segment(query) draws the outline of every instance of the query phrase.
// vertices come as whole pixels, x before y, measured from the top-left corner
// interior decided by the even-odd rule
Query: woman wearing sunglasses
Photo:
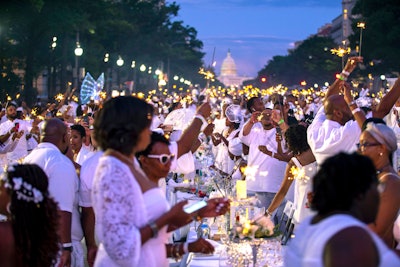
[[[171,154],[169,148],[170,142],[160,133],[153,132],[151,136],[151,141],[148,147],[144,151],[140,152],[136,155],[143,170],[150,180],[158,184],[161,179],[167,176],[170,171],[171,163],[175,156]],[[214,252],[214,247],[207,241],[202,238],[187,244],[167,244],[167,257],[175,257],[178,255],[169,252],[176,250],[174,248],[175,246],[179,256],[181,256],[185,253],[189,252],[210,253]],[[207,206],[200,210],[197,215],[201,217],[212,217],[216,214],[210,213],[215,207],[216,200],[222,206],[228,204],[222,199],[212,199]],[[187,245],[187,251],[183,248]]]
[[[378,172],[378,176],[380,185],[380,200],[379,210],[375,222],[368,226],[381,237],[390,248],[394,248],[396,244],[393,233],[394,228],[394,223],[400,210],[400,178],[393,166],[393,154],[397,149],[397,139],[392,129],[381,123],[368,122],[360,137],[360,141],[357,145],[360,153],[370,158],[373,162]]]

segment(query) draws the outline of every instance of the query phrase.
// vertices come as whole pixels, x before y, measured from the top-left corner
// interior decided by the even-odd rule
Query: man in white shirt
[[[353,115],[349,107],[345,101],[343,95],[333,95],[324,101],[324,106],[319,109],[311,125],[308,127],[307,132],[308,142],[315,157],[318,165],[322,164],[325,159],[342,151],[350,153],[356,151],[356,144],[358,143],[361,132],[360,126],[353,119]]]
[[[307,139],[311,149],[316,159],[318,165],[322,164],[325,159],[340,152],[345,152],[350,153],[356,151],[356,144],[358,143],[361,132],[361,127],[359,124],[365,120],[365,116],[358,107],[352,111],[349,106],[355,104],[353,100],[349,105],[345,100],[344,96],[339,94],[342,89],[350,86],[344,82],[350,74],[355,68],[358,62],[362,62],[362,57],[350,57],[340,76],[329,88],[327,92],[322,106],[318,111],[313,121],[307,130]],[[354,121],[353,115],[358,112],[360,122]]]
[[[80,221],[80,217],[78,203],[79,198],[78,194],[79,184],[79,180],[72,161],[64,155],[69,150],[69,139],[68,128],[61,120],[54,118],[45,122],[41,131],[40,144],[25,158],[24,162],[39,165],[47,175],[49,179],[49,192],[59,205],[60,225],[59,233],[62,246],[62,253],[59,260],[59,266],[84,266],[83,249],[80,243],[83,237],[83,233]]]
[[[276,137],[277,132],[272,120],[272,109],[265,109],[261,114],[261,120],[262,128],[255,127],[259,113],[255,111],[245,125],[239,135],[239,137],[243,143],[249,146],[249,151],[247,167],[245,172],[247,185],[247,190],[251,193],[255,193],[259,201],[259,207],[268,207],[272,201],[276,193],[279,189],[283,178],[286,166],[286,162],[278,160],[275,155],[278,154],[278,146],[285,146],[282,144],[278,144]],[[282,207],[278,213],[280,213],[283,207]]]
[[[0,135],[4,135],[8,133],[13,129],[15,129],[19,132],[22,132],[20,139],[16,146],[12,151],[7,153],[7,164],[14,163],[23,158],[28,154],[28,147],[27,143],[26,134],[28,134],[32,128],[31,124],[28,122],[17,118],[17,104],[14,102],[9,102],[6,110],[6,114],[7,120],[0,125]]]

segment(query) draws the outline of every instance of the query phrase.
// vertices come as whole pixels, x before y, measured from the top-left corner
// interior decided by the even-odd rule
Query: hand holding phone
[[[86,115],[82,117],[83,122],[87,124],[88,126],[89,124],[89,119],[88,115]]]
[[[185,205],[183,208],[184,212],[190,214],[199,210],[206,206],[207,206],[207,202],[203,200],[194,203]]]

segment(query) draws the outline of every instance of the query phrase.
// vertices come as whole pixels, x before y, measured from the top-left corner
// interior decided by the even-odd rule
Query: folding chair
[[[295,213],[295,207],[293,202],[287,200],[284,210],[279,223],[280,227],[280,229],[282,232],[281,241],[281,245],[286,245],[292,234],[293,233],[294,225],[293,220],[292,222],[294,211]]]

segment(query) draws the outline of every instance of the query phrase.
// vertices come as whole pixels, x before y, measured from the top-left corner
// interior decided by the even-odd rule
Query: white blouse
[[[128,166],[112,156],[104,156],[100,158],[95,175],[92,194],[93,206],[96,218],[96,232],[100,243],[95,262],[95,267],[104,266],[104,267],[123,266],[131,267],[138,266],[147,266],[152,267],[165,266],[166,258],[164,235],[159,236],[157,241],[152,239],[142,245],[141,241],[140,228],[144,227],[150,220],[159,216],[169,208],[160,203],[161,207],[157,210],[156,214],[149,214],[144,194]],[[154,249],[154,246],[145,245],[149,242],[154,244],[161,242],[162,246],[157,246],[158,249]]]

